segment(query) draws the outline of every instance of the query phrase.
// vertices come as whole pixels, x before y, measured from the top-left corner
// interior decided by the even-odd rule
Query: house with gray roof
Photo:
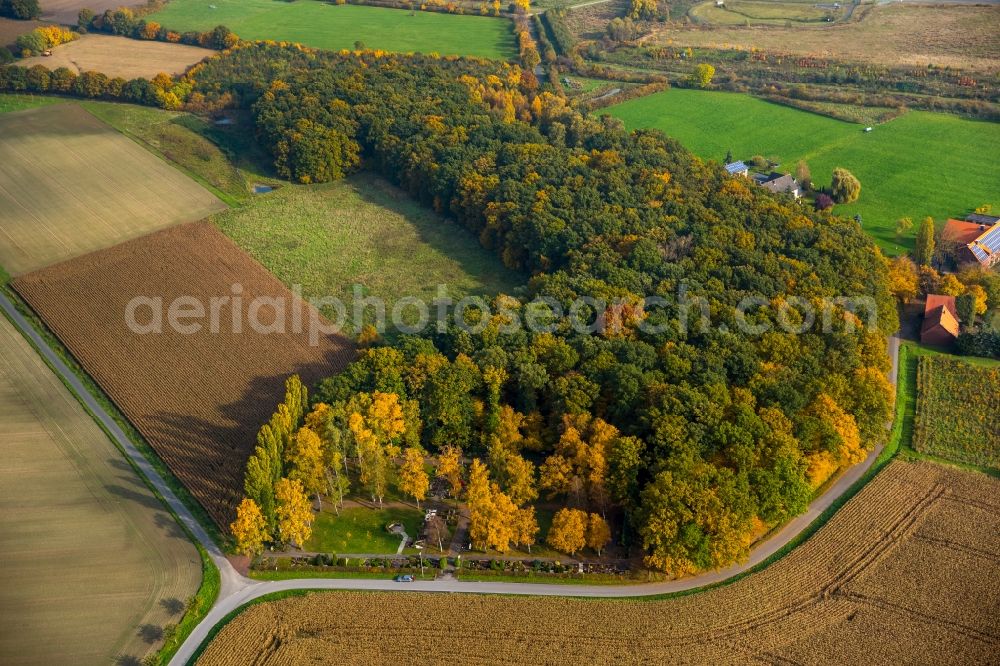
[[[760,186],[776,194],[790,194],[797,199],[801,197],[802,193],[801,188],[796,179],[789,174],[782,174],[778,172],[772,172],[769,174],[755,174],[752,179]]]

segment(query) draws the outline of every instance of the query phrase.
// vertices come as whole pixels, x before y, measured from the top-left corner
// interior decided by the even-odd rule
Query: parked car
[[[413,576],[408,574],[404,574],[402,575],[398,575],[393,579],[397,582],[413,582],[414,580]]]

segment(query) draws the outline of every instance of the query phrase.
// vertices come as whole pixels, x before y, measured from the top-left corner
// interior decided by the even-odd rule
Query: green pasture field
[[[488,17],[448,14],[353,5],[337,5],[311,0],[288,2],[281,0],[171,0],[165,8],[149,17],[172,31],[204,31],[223,24],[244,39],[267,39],[297,42],[317,48],[336,50],[353,48],[356,41],[363,42],[366,47],[401,52],[438,53],[442,55],[463,55],[505,60],[515,58],[517,53],[511,24],[508,20]]]
[[[985,202],[1000,208],[1000,124],[964,119],[953,115],[911,111],[866,133],[863,126],[764,101],[743,94],[683,89],[671,89],[602,110],[623,120],[628,128],[653,127],[661,130],[704,158],[722,161],[730,149],[737,160],[760,154],[780,163],[778,171],[793,172],[799,159],[808,162],[816,186],[828,186],[833,168],[846,167],[858,177],[863,187],[859,202],[835,207],[840,215],[862,215],[862,225],[886,253],[896,255],[913,248],[913,236],[895,238],[895,220],[907,216],[916,222],[929,215],[941,226],[948,217],[963,216]]]
[[[400,538],[386,530],[386,525],[395,522],[403,524],[406,534],[412,538],[416,537],[423,522],[423,512],[416,509],[392,507],[379,510],[365,507],[348,507],[341,510],[339,516],[326,507],[324,511],[318,515],[313,525],[313,536],[304,544],[304,549],[309,552],[371,554],[395,554],[400,543]]]
[[[411,200],[406,194],[372,174],[362,173],[338,182],[314,186],[288,185],[211,218],[216,226],[287,285],[300,285],[306,298],[338,297],[347,305],[348,331],[356,331],[352,317],[354,285],[359,285],[361,294],[385,299],[388,315],[394,303],[404,296],[414,296],[429,304],[437,297],[437,285],[445,285],[450,296],[456,299],[468,295],[491,296],[501,292],[510,293],[525,282],[523,277],[505,268],[493,254],[481,247],[474,236]],[[335,312],[328,308],[321,308],[333,320]]]
[[[4,566],[0,570],[0,602],[8,626],[0,634],[0,664],[108,663],[137,663],[161,644],[163,627],[179,622],[185,610],[185,600],[196,593],[202,572],[198,552],[167,510],[126,461],[120,452],[5,317],[0,316],[0,419],[4,433],[4,454],[0,467],[0,511],[5,519],[0,538]]]
[[[0,114],[26,110],[43,106],[64,102],[65,100],[57,97],[28,94],[0,94]]]

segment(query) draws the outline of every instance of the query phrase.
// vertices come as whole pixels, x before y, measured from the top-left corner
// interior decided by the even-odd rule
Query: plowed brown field
[[[308,384],[342,369],[354,355],[350,342],[339,336],[318,335],[318,344],[310,345],[308,324],[313,308],[300,302],[305,323],[297,333],[292,325],[297,307],[289,289],[208,223],[195,223],[178,226],[18,278],[13,285],[140,431],[175,474],[221,526],[227,524],[242,491],[243,466],[254,445],[256,430],[267,420],[284,394],[283,381],[294,372]],[[206,315],[198,332],[179,333],[169,324],[168,307],[180,296],[194,298],[210,315],[211,299],[230,298],[230,306],[221,305],[215,333]],[[162,333],[134,333],[126,322],[126,304],[138,296],[162,299]],[[286,322],[283,333],[254,330],[247,313],[255,299],[280,299],[273,307],[263,300],[257,318],[261,324],[275,323],[280,312]],[[153,308],[141,307],[133,318],[142,325],[153,322]],[[232,304],[241,298],[239,326],[234,326]],[[177,323],[194,324],[200,320],[186,319]]]
[[[995,620],[1000,609],[1000,586],[996,574],[1000,548],[1000,480],[926,463],[896,462],[883,471],[809,540],[774,565],[730,585],[691,596],[662,601],[614,601],[450,595],[324,592],[253,606],[222,629],[198,662],[199,666],[317,664],[445,663],[454,664],[729,663],[834,664],[865,663],[988,663],[995,660],[1000,636]],[[975,509],[979,528],[953,516]]]

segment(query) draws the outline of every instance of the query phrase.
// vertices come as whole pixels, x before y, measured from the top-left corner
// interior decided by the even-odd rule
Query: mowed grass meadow
[[[357,40],[367,47],[399,52],[434,52],[444,55],[462,55],[504,60],[517,56],[511,22],[505,19],[467,15],[459,15],[352,5],[335,5],[315,0],[288,2],[281,0],[172,0],[165,8],[149,17],[167,28],[177,31],[208,30],[222,23],[244,39],[266,39],[297,42],[313,47],[334,50],[353,48]]]
[[[313,534],[304,547],[305,551],[341,554],[395,554],[401,541],[400,536],[387,531],[386,526],[392,523],[401,523],[409,538],[416,538],[423,522],[423,512],[417,509],[393,507],[378,510],[365,507],[349,507],[342,509],[338,516],[327,507],[318,515],[313,525]]]
[[[449,296],[456,299],[468,295],[491,296],[501,292],[510,293],[525,282],[524,277],[505,268],[494,255],[480,246],[475,236],[419,205],[398,189],[373,174],[361,173],[335,183],[309,186],[287,185],[243,205],[212,217],[214,224],[288,286],[299,284],[306,298],[338,297],[347,305],[347,317],[351,321],[354,285],[360,285],[360,294],[385,299],[388,314],[398,299],[410,295],[430,304],[437,296],[437,285],[446,285]],[[348,330],[357,331],[357,322],[349,321]],[[336,313],[326,308],[323,313],[332,319]]]
[[[851,170],[863,184],[860,201],[834,209],[840,215],[862,214],[863,226],[886,252],[892,256],[913,248],[913,234],[897,240],[894,222],[905,215],[917,222],[930,214],[941,226],[946,218],[960,216],[987,202],[1000,209],[1000,124],[969,120],[952,115],[912,111],[865,134],[862,126],[760,100],[744,94],[682,89],[672,89],[610,107],[605,111],[623,120],[629,129],[650,127],[662,130],[700,156],[722,162],[730,149],[736,159],[747,159],[758,154],[780,162],[779,171],[794,172],[798,159],[807,161],[816,185],[829,185],[832,169],[839,166]]]

